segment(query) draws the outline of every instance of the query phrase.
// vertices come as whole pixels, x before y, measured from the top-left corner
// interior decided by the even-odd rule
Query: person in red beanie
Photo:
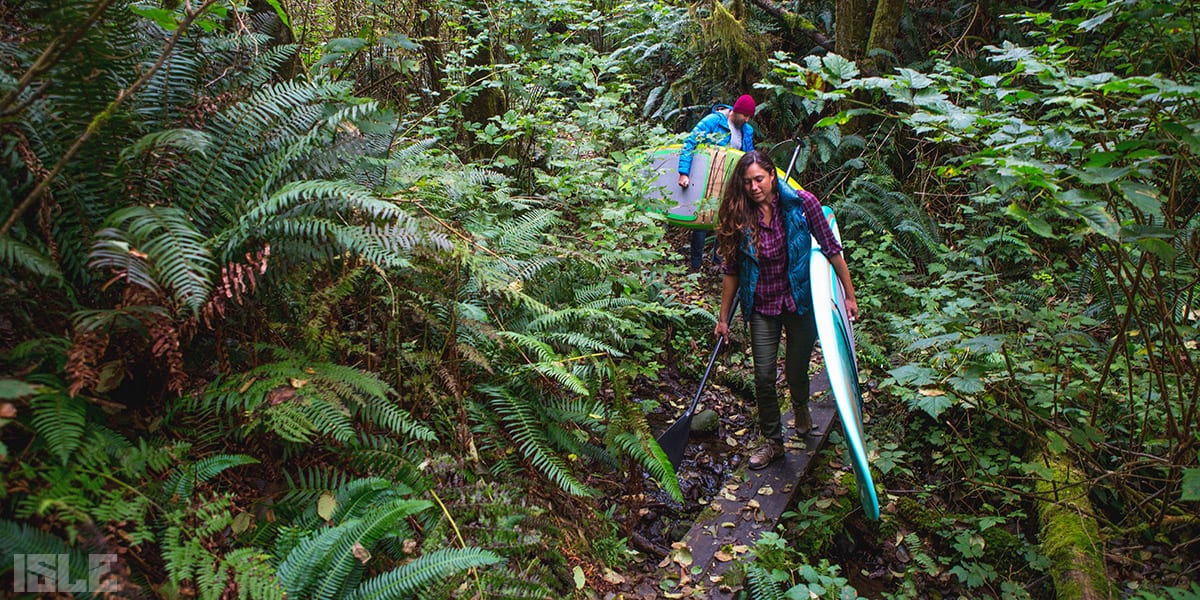
[[[690,172],[692,160],[696,147],[702,143],[720,146],[725,146],[746,152],[754,150],[754,130],[748,121],[754,116],[756,109],[756,101],[749,95],[742,95],[731,105],[719,104],[712,107],[711,111],[694,126],[684,143],[678,163],[679,186],[685,188],[690,185]],[[697,229],[693,231],[690,253],[690,265],[693,270],[700,269],[708,231]]]

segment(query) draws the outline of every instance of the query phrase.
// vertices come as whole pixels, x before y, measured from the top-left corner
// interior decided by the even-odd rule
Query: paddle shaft
[[[687,410],[665,431],[659,437],[657,441],[671,463],[673,468],[677,468],[682,460],[685,448],[690,438],[691,420],[720,350],[726,341],[725,337],[720,336],[709,359],[695,395]],[[731,321],[739,303],[735,302],[727,319]]]
[[[718,338],[717,343],[709,359],[695,395],[689,407],[685,413],[685,417],[690,418],[697,405],[710,374],[716,359],[724,343],[726,338],[723,336]],[[740,303],[735,297],[727,322],[731,323]],[[718,308],[718,318],[720,317]]]

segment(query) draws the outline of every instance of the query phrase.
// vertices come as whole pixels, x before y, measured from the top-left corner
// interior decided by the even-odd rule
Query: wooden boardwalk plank
[[[733,598],[731,593],[721,591],[713,579],[720,577],[732,563],[728,555],[735,554],[735,546],[751,546],[763,532],[772,531],[786,508],[790,505],[798,483],[809,471],[812,459],[824,443],[831,428],[837,424],[836,406],[831,394],[824,394],[820,400],[810,402],[810,411],[815,428],[803,437],[803,445],[793,438],[794,413],[789,410],[784,416],[786,457],[761,470],[755,471],[744,467],[733,475],[718,495],[713,498],[708,509],[699,516],[685,538],[692,556],[692,565],[701,569],[693,581],[709,590],[708,598]],[[811,394],[829,390],[827,375],[823,370],[812,378]]]

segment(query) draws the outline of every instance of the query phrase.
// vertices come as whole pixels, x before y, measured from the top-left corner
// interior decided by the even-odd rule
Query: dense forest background
[[[1200,297],[1200,5],[1183,1],[737,0],[711,2],[260,0],[29,0],[0,3],[0,548],[0,572],[15,575],[18,555],[67,555],[74,580],[86,580],[89,553],[119,557],[94,596],[185,598],[581,598],[696,597],[721,584],[754,598],[1200,598]],[[798,145],[794,176],[838,211],[864,315],[856,330],[882,520],[863,521],[833,438],[807,494],[775,531],[736,555],[726,582],[688,581],[687,569],[634,543],[653,529],[669,544],[672,522],[645,524],[647,496],[670,508],[690,502],[653,437],[675,410],[657,385],[696,380],[713,327],[714,275],[686,272],[679,234],[643,205],[646,151],[679,139],[711,106],[749,92],[759,100],[758,141],[785,166]],[[721,379],[732,390],[747,380],[746,359],[734,353]]]

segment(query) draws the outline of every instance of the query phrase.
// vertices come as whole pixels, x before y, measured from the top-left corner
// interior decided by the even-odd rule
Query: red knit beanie
[[[732,109],[734,113],[738,113],[743,114],[749,117],[753,117],[756,109],[756,104],[754,99],[749,95],[741,95],[735,102]]]

